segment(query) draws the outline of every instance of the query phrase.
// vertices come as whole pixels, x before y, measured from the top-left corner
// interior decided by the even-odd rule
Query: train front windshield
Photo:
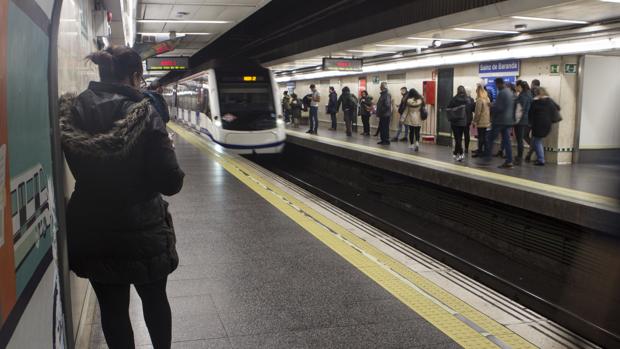
[[[254,76],[236,76],[232,77],[225,77],[218,81],[222,127],[229,130],[247,131],[271,129],[276,127],[276,116],[271,87],[268,79]]]

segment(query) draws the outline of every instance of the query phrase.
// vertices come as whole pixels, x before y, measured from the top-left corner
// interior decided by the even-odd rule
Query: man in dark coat
[[[392,113],[392,99],[390,94],[387,88],[387,82],[382,82],[380,86],[381,91],[379,101],[378,99],[376,107],[377,109],[377,115],[379,118],[379,126],[381,141],[377,144],[384,145],[390,145],[389,134],[389,126]]]
[[[328,130],[333,130],[334,132],[337,128],[337,116],[336,118],[337,110],[337,105],[338,97],[336,92],[335,91],[334,87],[330,86],[329,89],[329,96],[327,108],[327,113],[330,114],[331,120],[331,128]]]

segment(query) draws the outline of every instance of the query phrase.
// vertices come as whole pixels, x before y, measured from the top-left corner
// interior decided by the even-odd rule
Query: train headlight
[[[279,117],[276,121],[277,124],[280,125],[284,125],[285,123],[283,119],[279,119]]]
[[[216,119],[214,122],[214,124],[216,127],[220,127],[222,126],[222,122],[221,121]]]

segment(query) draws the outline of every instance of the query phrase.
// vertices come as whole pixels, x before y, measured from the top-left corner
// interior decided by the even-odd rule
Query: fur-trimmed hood
[[[110,90],[110,83],[106,89],[94,87],[91,82],[91,87],[80,95],[66,94],[59,98],[59,114],[62,146],[64,151],[74,155],[104,159],[117,159],[126,158],[141,140],[151,121],[153,111],[149,100],[131,91],[129,96]]]

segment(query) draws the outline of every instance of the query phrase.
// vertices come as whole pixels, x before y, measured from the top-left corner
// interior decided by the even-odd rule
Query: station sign
[[[486,62],[479,63],[479,74],[481,77],[498,76],[502,77],[505,76],[520,76],[520,60],[515,59],[513,60],[506,60]]]
[[[363,63],[363,59],[339,58],[323,58],[323,70],[330,71],[362,71]]]
[[[146,60],[147,70],[152,71],[181,71],[189,69],[189,57],[153,57]]]

